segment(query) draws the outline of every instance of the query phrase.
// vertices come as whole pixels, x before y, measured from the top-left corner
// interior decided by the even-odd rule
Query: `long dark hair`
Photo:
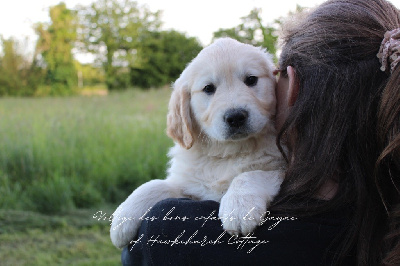
[[[348,206],[354,210],[342,248],[339,253],[342,257],[352,249],[356,249],[358,265],[374,265],[382,263],[400,266],[400,181],[400,126],[400,66],[396,67],[392,74],[380,70],[380,64],[377,54],[384,36],[386,32],[400,27],[400,11],[385,0],[332,0],[324,3],[295,25],[291,25],[286,31],[283,38],[283,47],[279,62],[281,70],[293,65],[300,85],[298,98],[278,136],[278,146],[285,140],[289,148],[288,160],[289,165],[279,198],[276,203],[275,208],[311,214]],[[296,202],[299,198],[309,198],[316,194],[327,180],[335,180],[339,185],[336,195],[332,200],[307,202],[303,204]]]
[[[388,265],[400,265],[400,66],[398,66],[394,72],[383,92],[378,114],[378,142],[382,151],[376,163],[375,172],[375,181],[383,202],[387,211],[388,219],[388,231],[385,237],[385,242],[387,250],[389,250],[383,260],[383,264]]]

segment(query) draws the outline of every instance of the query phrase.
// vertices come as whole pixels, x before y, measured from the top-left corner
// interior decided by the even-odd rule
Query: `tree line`
[[[29,57],[22,51],[24,47],[23,43],[11,37],[7,39],[0,37],[2,52],[0,56],[0,96],[8,95],[29,96],[52,95],[70,95],[78,92],[80,87],[101,84],[105,84],[109,90],[125,89],[130,87],[143,88],[157,88],[174,81],[189,62],[203,47],[196,38],[187,36],[183,33],[173,30],[162,30],[161,11],[152,12],[147,7],[130,0],[98,0],[87,6],[78,6],[71,10],[62,2],[49,8],[50,23],[39,22],[33,26],[38,37],[33,55]],[[275,54],[277,37],[275,33],[276,29],[270,25],[265,25],[261,18],[262,9],[253,9],[248,16],[242,18],[241,25],[228,29],[221,29],[214,33],[214,38],[228,36],[243,42],[267,48],[271,53]],[[94,56],[94,62],[90,64],[81,64],[74,57],[74,52],[88,53]]]

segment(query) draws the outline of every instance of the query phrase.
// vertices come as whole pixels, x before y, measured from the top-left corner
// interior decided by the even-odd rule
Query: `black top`
[[[141,225],[135,242],[122,251],[122,264],[128,265],[249,265],[330,265],[334,257],[348,221],[348,210],[340,210],[306,218],[299,218],[281,215],[270,214],[266,216],[265,223],[257,228],[254,233],[245,237],[234,238],[223,230],[218,215],[219,203],[212,201],[195,201],[187,199],[167,199],[155,205]],[[354,257],[350,257],[340,265],[354,265]]]

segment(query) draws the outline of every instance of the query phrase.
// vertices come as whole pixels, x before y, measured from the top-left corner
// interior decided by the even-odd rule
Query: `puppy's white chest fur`
[[[197,143],[189,150],[184,149],[180,145],[176,145],[170,150],[169,155],[171,157],[167,180],[180,188],[184,196],[199,200],[213,200],[219,202],[228,189],[233,179],[242,173],[259,170],[266,171],[271,171],[283,169],[284,163],[278,150],[275,145],[273,136],[269,137],[266,134],[264,138],[254,138],[239,142],[225,143],[223,145],[213,144],[212,148],[206,143]]]

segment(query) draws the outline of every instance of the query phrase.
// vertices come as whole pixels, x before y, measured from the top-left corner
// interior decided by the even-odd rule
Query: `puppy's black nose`
[[[232,128],[238,128],[242,126],[246,123],[248,117],[248,113],[246,110],[242,109],[231,109],[227,111],[224,116],[224,121]]]

